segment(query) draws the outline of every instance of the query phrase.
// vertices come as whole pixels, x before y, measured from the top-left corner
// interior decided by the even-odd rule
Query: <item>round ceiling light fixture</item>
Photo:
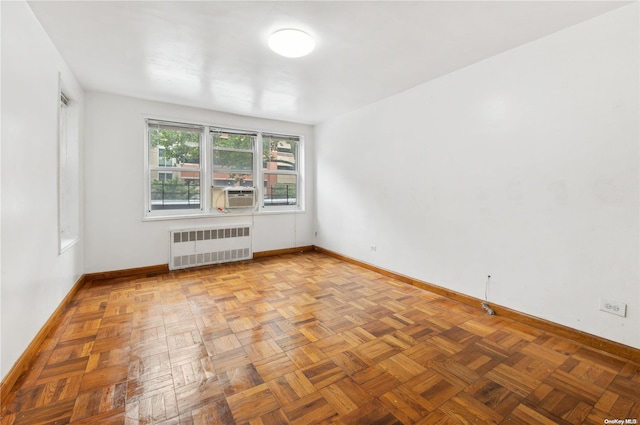
[[[268,45],[274,52],[282,56],[293,58],[301,57],[311,53],[315,47],[315,41],[310,35],[302,31],[294,29],[283,29],[273,33],[269,39]]]

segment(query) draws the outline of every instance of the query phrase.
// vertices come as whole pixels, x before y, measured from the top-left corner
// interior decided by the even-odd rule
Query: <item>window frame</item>
[[[201,215],[206,209],[207,199],[202,189],[206,184],[203,165],[206,160],[206,144],[204,138],[204,126],[196,124],[181,122],[174,120],[170,120],[150,118],[144,119],[145,131],[145,199],[145,218],[152,218],[156,217],[160,218],[185,217]],[[154,165],[150,164],[151,145],[151,130],[153,124],[166,127],[182,128],[199,133],[199,162],[197,168],[181,167],[177,164],[174,166],[160,166],[159,148],[156,154],[158,158],[158,165]],[[151,175],[153,172],[162,173],[171,173],[171,174],[183,172],[198,172],[200,189],[199,199],[200,203],[199,208],[153,209],[152,204],[151,186],[152,180]]]
[[[218,169],[218,172],[221,172],[229,174],[251,174],[254,189],[258,175],[256,167],[256,152],[259,139],[259,133],[252,131],[245,131],[209,126],[208,131],[209,142],[210,146],[209,147],[211,154],[211,168],[210,172],[211,184],[210,183],[211,188],[218,187],[229,187],[226,185],[216,187],[213,175],[216,171],[216,168],[213,163],[215,156],[215,151],[224,152],[250,153],[252,156],[251,164],[253,165],[250,173],[243,169],[235,169],[231,168],[227,169]],[[213,136],[215,132],[237,135],[244,135],[253,137],[252,141],[252,145],[250,149],[242,148],[218,147],[214,146]],[[239,186],[242,187],[249,187],[247,186]]]
[[[300,188],[301,182],[301,173],[300,171],[301,163],[300,159],[301,155],[301,136],[293,135],[287,135],[278,133],[262,132],[260,140],[260,159],[259,163],[260,173],[260,190],[264,192],[264,181],[266,175],[287,176],[295,176],[296,188],[296,204],[274,205],[265,205],[265,193],[261,193],[259,198],[261,210],[269,211],[286,210],[297,209],[301,203],[301,192]],[[269,170],[264,168],[262,158],[264,158],[264,137],[279,138],[284,140],[289,139],[296,142],[296,152],[294,153],[295,161],[295,170]]]
[[[58,255],[62,255],[81,240],[81,188],[80,175],[81,171],[78,120],[78,103],[67,94],[73,94],[59,74],[58,100],[57,165],[57,187]]]
[[[145,196],[143,221],[206,217],[239,216],[280,213],[296,213],[305,211],[304,196],[304,136],[301,134],[258,129],[247,127],[241,129],[235,126],[227,126],[218,124],[200,123],[194,120],[173,119],[146,115],[143,120],[144,128],[144,190]],[[212,131],[219,130],[237,134],[256,134],[253,148],[251,152],[253,156],[252,172],[253,176],[253,187],[256,192],[256,207],[249,210],[218,210],[213,204],[214,174],[214,151]],[[297,140],[296,171],[279,170],[278,174],[284,174],[295,175],[297,196],[295,205],[264,205],[264,194],[263,183],[265,174],[273,173],[263,169],[263,135],[278,136]],[[161,122],[178,127],[195,128],[200,128],[200,163],[197,169],[190,168],[186,169],[178,167],[153,167],[150,163],[150,129],[149,122]],[[164,172],[187,171],[198,171],[200,175],[200,208],[184,209],[151,209],[151,174],[153,170]],[[221,149],[231,151],[247,151],[243,149]]]

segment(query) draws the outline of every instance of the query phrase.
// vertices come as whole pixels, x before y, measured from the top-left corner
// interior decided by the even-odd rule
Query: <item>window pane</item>
[[[220,150],[213,150],[213,165],[215,171],[226,171],[253,172],[253,153],[249,152],[243,152]]]
[[[200,208],[200,171],[151,171],[151,209],[156,210],[179,209],[196,209]]]
[[[78,241],[80,236],[80,206],[79,183],[80,179],[78,133],[78,107],[61,92],[60,111],[58,157],[58,207],[59,215],[58,219],[59,241],[59,249],[60,253]]]
[[[252,150],[253,148],[256,137],[255,135],[247,134],[239,134],[216,132],[211,132],[212,136],[213,146],[216,148],[220,148],[241,149]]]
[[[177,129],[173,126],[171,129],[150,125],[149,130],[149,165],[153,167],[159,166],[164,167],[179,167],[185,164],[199,164],[200,160],[199,150],[201,133],[196,130],[188,129]]]
[[[297,170],[298,141],[292,140],[289,138],[284,138],[280,139],[276,136],[265,136],[263,139],[263,168],[268,171],[282,170],[295,171]]]
[[[295,175],[265,173],[263,185],[264,193],[264,206],[287,205],[297,205],[297,176]]]

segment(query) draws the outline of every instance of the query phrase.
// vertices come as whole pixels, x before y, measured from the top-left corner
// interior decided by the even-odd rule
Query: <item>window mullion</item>
[[[242,168],[225,168],[221,166],[214,166],[216,165],[212,166],[212,170],[215,172],[224,173],[236,173],[247,174],[251,174],[254,172],[250,169]],[[252,162],[253,164],[253,159]]]
[[[213,169],[212,159],[209,158],[210,154],[210,150],[212,145],[211,141],[212,137],[210,131],[210,127],[206,126],[203,129],[203,135],[201,155],[200,156],[202,172],[202,176],[201,199],[204,205],[201,205],[203,212],[207,213],[211,211],[211,202],[213,181],[212,180]]]
[[[298,173],[297,171],[285,170],[272,170],[264,169],[265,168],[262,169],[264,174],[272,174],[291,175],[297,175]]]
[[[254,167],[255,171],[254,184],[255,189],[258,195],[257,199],[259,212],[264,209],[263,193],[263,172],[262,168],[263,150],[263,134],[259,132],[256,140],[254,148],[255,152],[256,152],[254,160]]]
[[[213,147],[213,150],[224,151],[235,152],[254,153],[254,150],[252,149],[241,149],[237,148],[219,147]]]
[[[200,167],[196,168],[180,167],[162,167],[153,166],[149,167],[150,172],[151,171],[157,171],[164,172],[162,171],[173,172],[202,172],[204,168]]]

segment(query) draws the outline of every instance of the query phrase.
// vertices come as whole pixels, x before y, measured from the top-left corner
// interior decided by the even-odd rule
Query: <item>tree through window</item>
[[[200,156],[203,126],[192,126],[148,120],[150,189],[150,210],[168,210],[201,209],[200,190],[202,177]]]

